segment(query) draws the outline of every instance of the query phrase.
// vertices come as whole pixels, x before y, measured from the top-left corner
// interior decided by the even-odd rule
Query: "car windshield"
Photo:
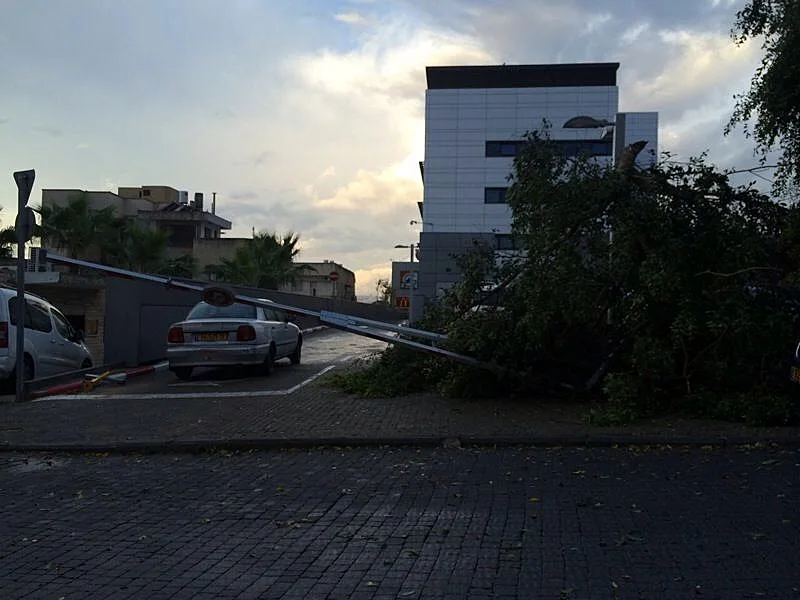
[[[222,319],[256,319],[256,307],[250,305],[235,303],[229,306],[220,307],[201,302],[192,309],[187,316],[186,320],[211,319],[219,318]]]

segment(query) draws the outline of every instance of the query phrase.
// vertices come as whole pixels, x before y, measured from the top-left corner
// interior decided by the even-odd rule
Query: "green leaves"
[[[283,284],[292,282],[307,267],[295,265],[294,260],[299,253],[299,236],[292,232],[280,236],[276,233],[261,232],[237,248],[232,259],[224,259],[214,270],[219,278],[230,283],[265,289],[277,289]]]

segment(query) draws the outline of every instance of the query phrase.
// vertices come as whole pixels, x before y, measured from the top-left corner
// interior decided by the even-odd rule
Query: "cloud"
[[[363,15],[359,13],[354,11],[339,13],[334,16],[334,19],[340,22],[352,25],[362,25],[368,20]]]

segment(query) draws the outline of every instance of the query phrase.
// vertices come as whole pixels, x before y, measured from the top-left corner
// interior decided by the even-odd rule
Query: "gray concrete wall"
[[[419,286],[412,298],[411,307],[411,321],[416,320],[422,316],[426,302],[439,296],[447,289],[461,279],[461,272],[457,264],[456,257],[472,249],[474,241],[483,242],[494,246],[495,238],[494,233],[448,233],[422,232],[420,239]]]
[[[106,363],[124,363],[127,367],[160,360],[166,356],[166,334],[171,324],[184,318],[188,312],[199,300],[198,293],[172,289],[153,283],[109,277],[106,281],[106,306],[104,340]],[[326,310],[388,322],[396,323],[406,318],[404,314],[387,307],[273,291],[234,287],[238,293],[272,300],[276,302],[315,311]],[[302,329],[320,324],[316,318],[300,316],[296,322]]]

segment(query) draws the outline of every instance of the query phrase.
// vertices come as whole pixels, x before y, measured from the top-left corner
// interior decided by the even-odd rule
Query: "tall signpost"
[[[33,209],[27,206],[33,186],[36,171],[32,170],[14,172],[13,176],[18,189],[18,211],[15,226],[17,237],[17,275],[16,326],[16,402],[24,401],[24,343],[26,308],[24,300],[25,254],[25,244],[32,238],[35,221]]]

